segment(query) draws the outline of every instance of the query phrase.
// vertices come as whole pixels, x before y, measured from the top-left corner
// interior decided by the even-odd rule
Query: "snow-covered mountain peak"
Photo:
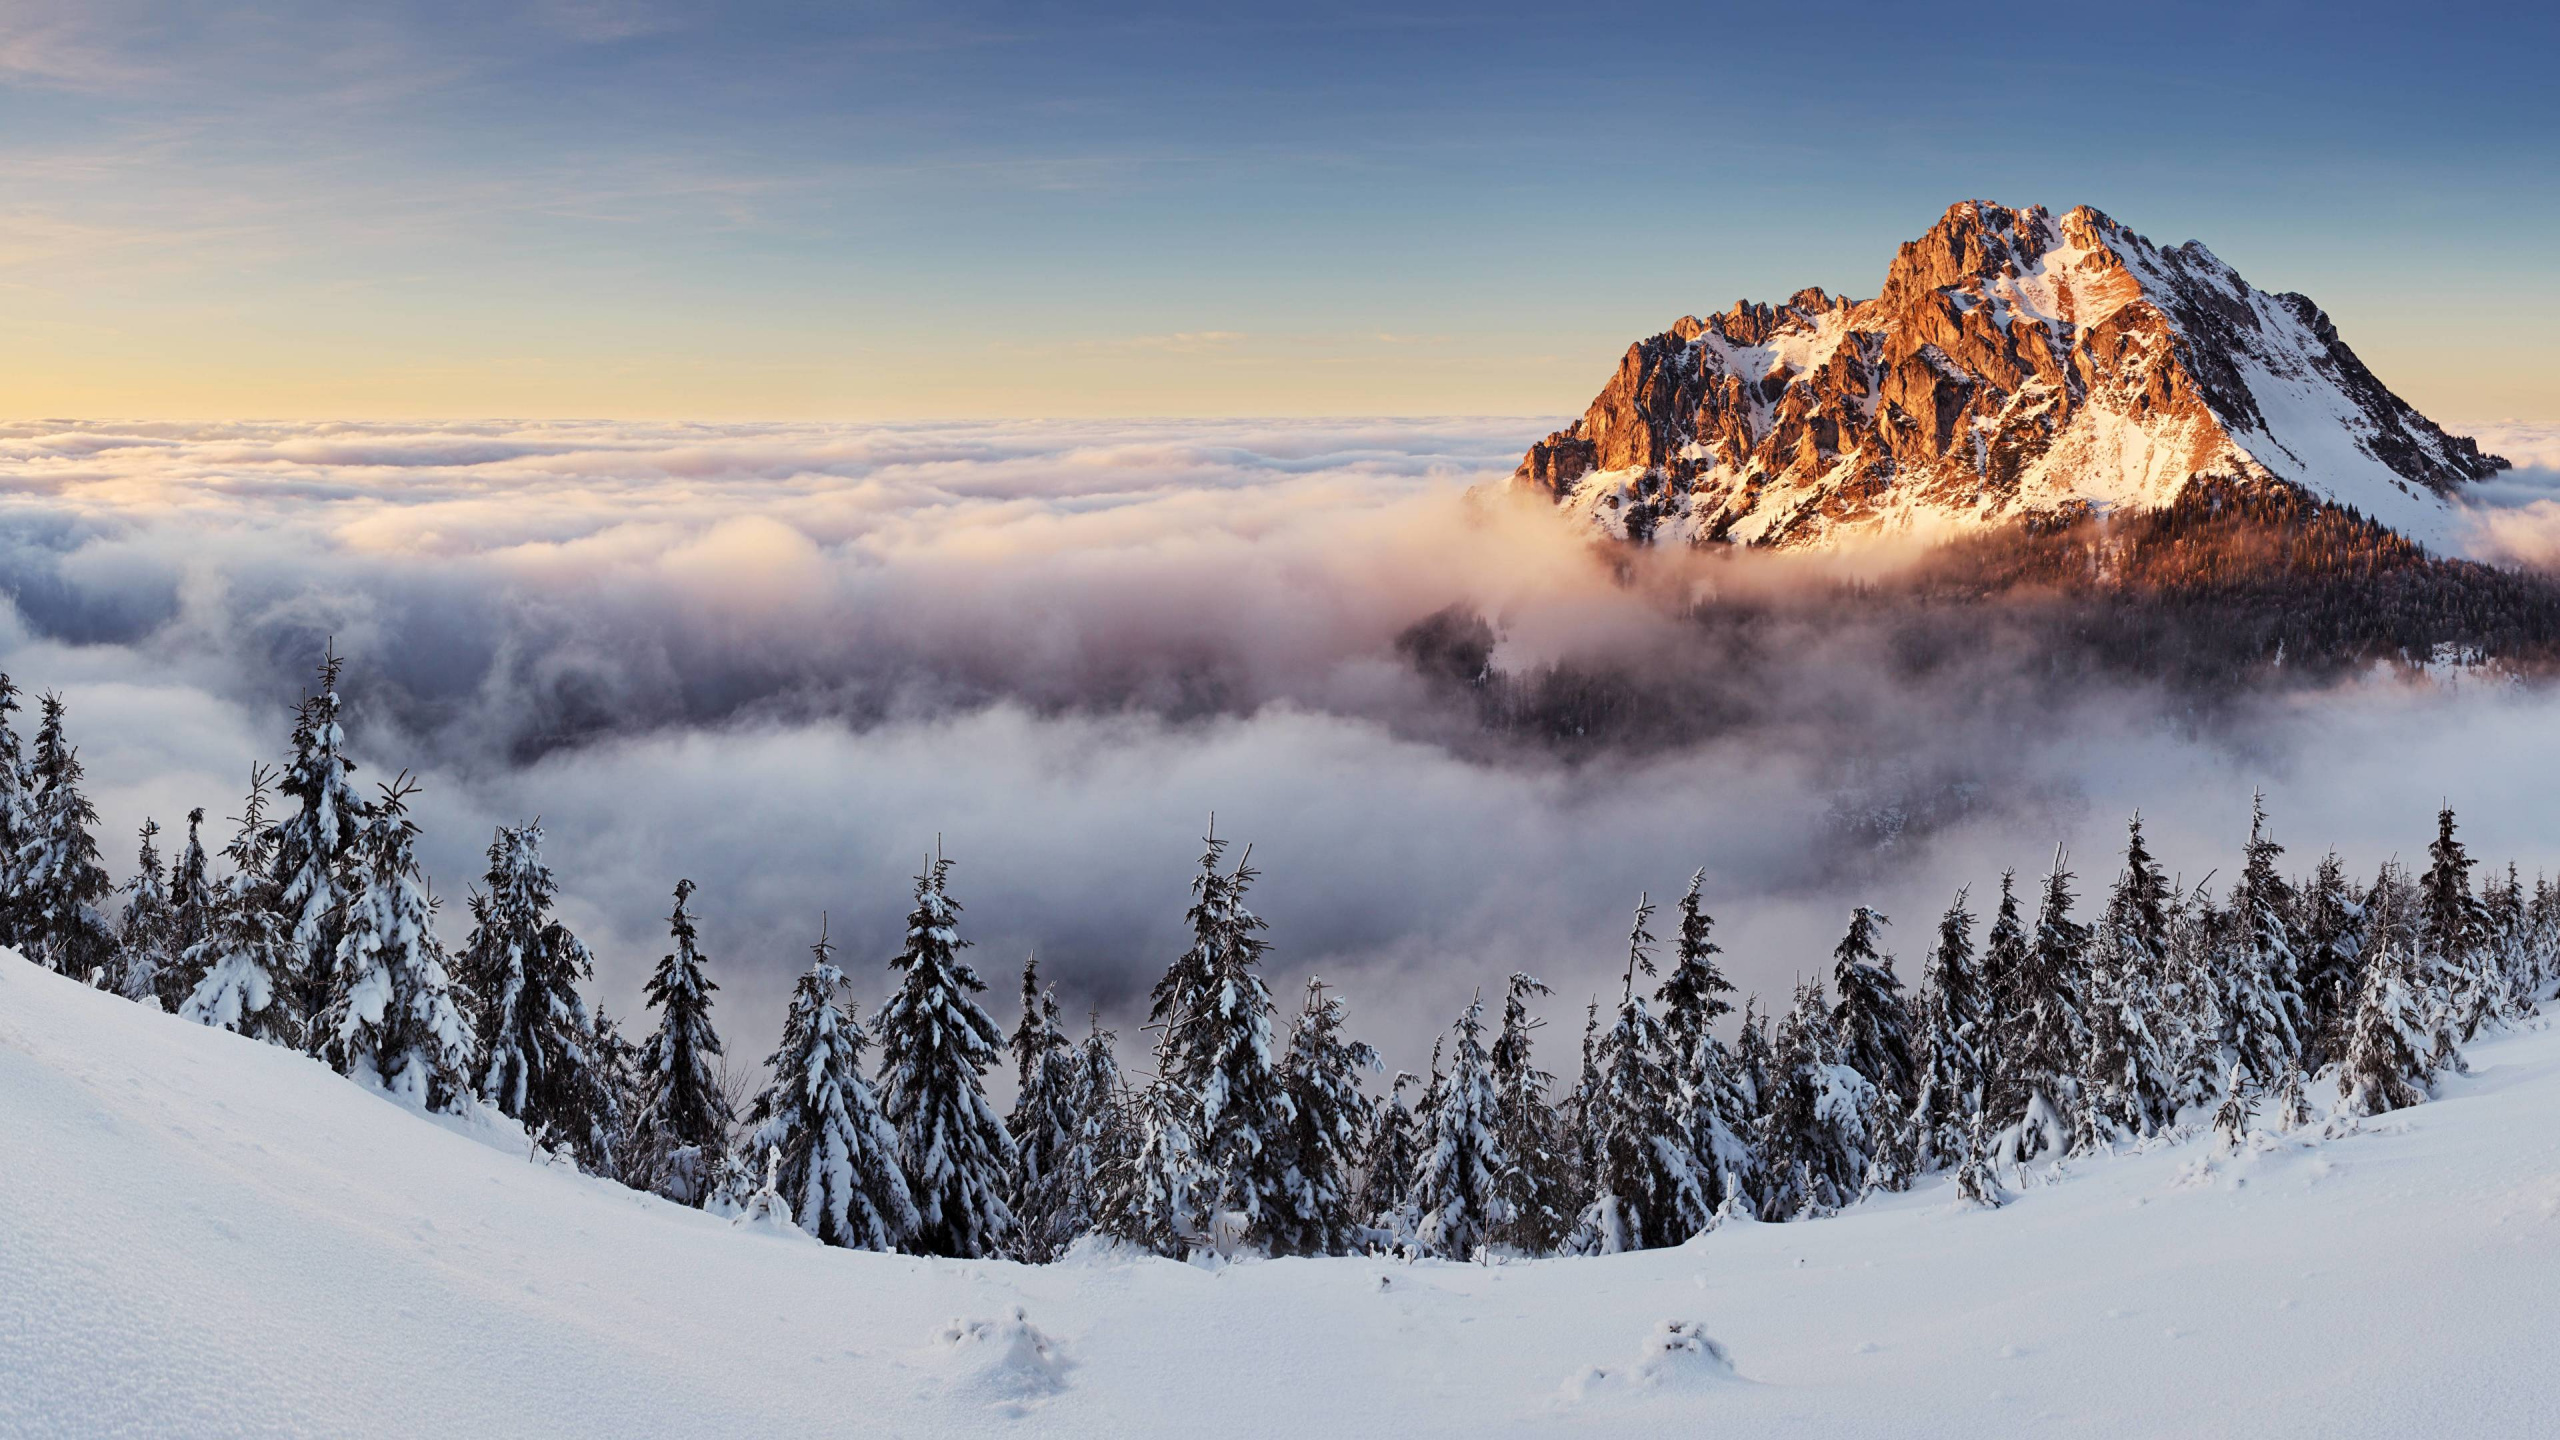
[[[1739,303],[1705,321],[1691,316],[1632,348],[1581,421],[1532,447],[1515,474],[1611,535],[1814,547],[1855,532],[1973,528],[2038,514],[2168,505],[2198,479],[2295,487],[2440,549],[2454,530],[2453,492],[2504,465],[2407,406],[2367,370],[2308,298],[2258,291],[2198,241],[2162,247],[2090,206],[2062,213],[1967,200],[1896,252],[1876,299],[1854,302],[1808,288],[1781,305]]]

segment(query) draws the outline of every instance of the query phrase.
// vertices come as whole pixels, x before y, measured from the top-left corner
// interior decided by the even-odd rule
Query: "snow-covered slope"
[[[1135,1436],[1850,1435],[2554,1435],[2560,1426],[2547,1355],[2560,1300],[2560,1035],[2544,1030],[2483,1044],[2442,1101],[2366,1124],[2363,1133],[2215,1159],[2198,1143],[2097,1162],[1994,1213],[1959,1209],[1938,1182],[1825,1222],[1725,1228],[1676,1251],[1486,1267],[1356,1259],[1244,1263],[1217,1270],[1093,1257],[1045,1269],[850,1253],[733,1226],[525,1159],[501,1132],[426,1120],[290,1054],[146,1011],[0,956],[0,1434],[461,1436],[951,1435]],[[1664,1323],[1698,1327],[1731,1355],[1729,1369]]]
[[[1513,483],[1547,493],[1605,534],[1641,539],[1705,538],[1809,548],[1855,533],[1954,530],[2072,509],[2159,508],[2199,479],[2299,487],[2441,551],[2460,529],[2454,494],[2504,465],[2410,408],[2369,372],[2310,299],[2258,291],[2198,242],[2162,247],[2086,206],[2059,216],[1968,200],[1896,255],[1877,299],[1857,303],[1806,289],[1779,306],[1744,304],[1635,344],[1581,420],[1530,448]]]

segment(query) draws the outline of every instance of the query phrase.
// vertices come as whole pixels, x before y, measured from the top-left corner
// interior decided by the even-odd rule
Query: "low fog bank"
[[[1393,1064],[1415,1067],[1468,992],[1524,967],[1556,984],[1550,1066],[1567,1069],[1581,998],[1613,983],[1637,891],[1667,903],[1701,865],[1738,983],[1772,997],[1827,958],[1850,903],[1887,909],[1907,977],[1947,896],[2070,846],[2087,890],[2111,875],[2125,816],[2139,807],[2163,857],[2191,881],[2231,866],[2260,786],[2300,867],[2334,842],[2358,870],[2422,850],[2439,799],[2458,807],[2477,855],[2560,865],[2546,819],[2560,795],[2560,715],[2542,690],[2376,677],[2214,712],[2138,684],[2040,686],[2030,657],[1993,653],[1916,680],[1850,638],[1719,678],[1743,722],[1645,749],[1490,746],[1394,646],[1413,620],[1453,604],[1495,618],[1503,667],[1664,654],[1698,588],[1831,582],[1836,572],[1662,564],[1619,574],[1550,524],[1469,498],[1544,422],[1100,426],[0,427],[0,571],[17,603],[0,622],[0,669],[66,695],[120,876],[143,816],[234,815],[249,761],[276,758],[320,643],[338,637],[364,781],[415,768],[450,945],[492,825],[542,815],[569,917],[599,953],[604,1004],[628,1014],[658,953],[673,881],[693,877],[736,1063],[761,1060],[822,909],[858,975],[893,951],[917,860],[941,835],[994,1009],[1010,1023],[1014,971],[1034,946],[1072,1013],[1095,1006],[1133,1050],[1145,992],[1171,955],[1202,827],[1253,845],[1283,1010],[1311,971],[1340,987]],[[2554,504],[2548,469],[2501,477],[2500,517]]]

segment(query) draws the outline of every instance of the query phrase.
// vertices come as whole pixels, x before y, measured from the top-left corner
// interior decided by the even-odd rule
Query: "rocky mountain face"
[[[1532,446],[1511,482],[1546,494],[1605,534],[1637,540],[1817,547],[1855,533],[1965,534],[2019,519],[2163,509],[2202,480],[2219,490],[2292,487],[2440,551],[2454,532],[2458,488],[2506,466],[2400,401],[2363,365],[2309,298],[2258,291],[2198,242],[2161,247],[2086,206],[2059,216],[1969,200],[1897,252],[1877,298],[1858,302],[1804,289],[1781,305],[1742,303],[1634,344],[1580,421]]]

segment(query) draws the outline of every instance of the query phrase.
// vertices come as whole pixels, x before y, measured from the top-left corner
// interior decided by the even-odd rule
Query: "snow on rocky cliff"
[[[2196,479],[2296,486],[2442,551],[2461,527],[2454,495],[2506,464],[2419,414],[2376,380],[2307,297],[2258,291],[2198,242],[2161,247],[2087,206],[2059,216],[1968,200],[1896,254],[1878,298],[1855,302],[1808,288],[1779,306],[1743,303],[1635,344],[1581,420],[1531,447],[1512,483],[1548,494],[1603,533],[1640,540],[1723,540],[1779,547],[1817,547],[1851,533],[1958,531],[2037,514],[2165,505]]]
[[[2196,1139],[2088,1161],[1995,1212],[1962,1207],[1942,1179],[1806,1224],[1733,1224],[1670,1251],[1492,1265],[1343,1258],[1199,1265],[1087,1252],[1048,1267],[837,1251],[776,1228],[743,1227],[529,1158],[520,1134],[501,1124],[428,1119],[290,1052],[147,1010],[0,954],[0,1436],[613,1437],[769,1435],[1136,1437],[1639,1435],[2534,1436],[2560,1435],[2560,1392],[2546,1378],[2560,1264],[2560,1034],[2544,1028],[2481,1043],[2438,1101],[2376,1119],[2256,1140],[2236,1156]]]

